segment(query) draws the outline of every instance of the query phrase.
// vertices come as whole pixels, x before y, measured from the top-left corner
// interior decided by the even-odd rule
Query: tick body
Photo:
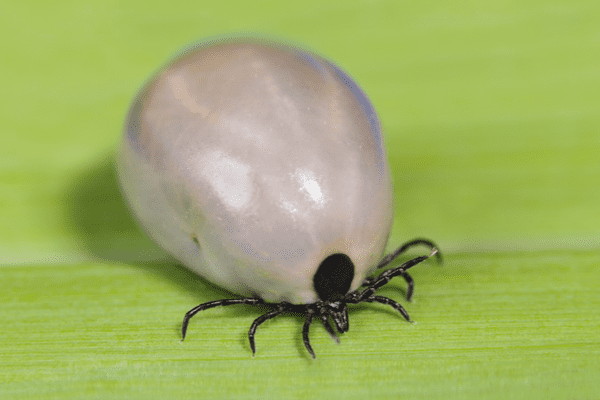
[[[253,353],[255,327],[268,319],[288,311],[305,311],[304,341],[309,352],[314,355],[307,336],[311,319],[319,317],[330,334],[336,336],[328,321],[330,316],[340,334],[348,330],[347,305],[366,301],[390,304],[408,320],[408,315],[398,303],[374,294],[375,290],[398,274],[409,282],[409,297],[412,292],[412,280],[406,270],[438,251],[430,240],[410,241],[398,254],[415,244],[424,244],[433,249],[428,256],[418,257],[373,279],[366,276],[377,267],[387,266],[380,263],[392,224],[393,190],[379,122],[370,101],[354,81],[338,67],[323,58],[296,47],[265,40],[236,38],[209,42],[185,52],[155,75],[136,97],[128,116],[119,162],[121,186],[136,217],[152,238],[181,262],[205,278],[244,298],[211,302],[199,306],[185,314],[183,336],[190,318],[203,309],[232,304],[270,304],[274,310],[256,320],[249,333]]]

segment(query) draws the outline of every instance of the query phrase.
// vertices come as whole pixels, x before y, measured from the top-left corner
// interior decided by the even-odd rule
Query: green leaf
[[[179,398],[271,399],[276,398],[415,399],[598,398],[600,369],[600,155],[600,2],[535,1],[482,3],[442,2],[341,1],[288,3],[184,2],[77,3],[60,1],[51,3],[11,2],[0,12],[0,83],[0,322],[0,397],[13,399],[74,398],[148,399]],[[417,288],[413,302],[403,301],[404,282],[395,280],[380,292],[403,303],[415,323],[409,323],[383,305],[361,304],[350,311],[350,330],[337,346],[318,323],[310,331],[317,359],[312,361],[301,342],[302,317],[294,315],[278,317],[260,326],[257,335],[257,355],[253,358],[246,339],[249,326],[264,310],[241,306],[205,311],[192,319],[185,342],[181,342],[180,325],[185,312],[199,303],[232,296],[178,265],[141,232],[123,204],[114,172],[114,156],[130,101],[148,76],[180,49],[195,40],[229,31],[264,32],[303,43],[332,59],[353,75],[372,99],[383,123],[395,186],[396,214],[389,249],[420,235],[438,242],[447,261],[440,267],[429,261],[413,269]]]

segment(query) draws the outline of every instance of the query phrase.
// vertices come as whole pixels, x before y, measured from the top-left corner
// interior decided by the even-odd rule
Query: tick
[[[204,43],[187,50],[158,71],[143,87],[130,108],[117,167],[122,188],[134,215],[152,238],[188,268],[221,287],[242,296],[234,299],[218,300],[198,305],[185,315],[181,331],[184,339],[190,318],[204,309],[238,304],[268,306],[272,310],[254,320],[249,331],[250,347],[255,354],[255,329],[264,322],[286,312],[304,313],[303,340],[309,354],[316,357],[309,340],[309,327],[314,319],[320,320],[329,334],[338,342],[337,334],[349,331],[348,305],[374,301],[391,306],[409,321],[409,315],[399,302],[376,294],[377,290],[398,275],[407,282],[406,299],[411,300],[415,284],[407,270],[434,255],[442,260],[435,243],[424,239],[414,239],[382,258],[391,229],[393,214],[393,188],[379,120],[370,101],[353,79],[335,64],[309,51],[277,41],[254,38],[225,38]],[[409,247],[426,245],[430,251],[372,277],[371,272],[385,268]]]

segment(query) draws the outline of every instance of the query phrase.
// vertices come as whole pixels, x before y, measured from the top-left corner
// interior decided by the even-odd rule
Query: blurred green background
[[[600,3],[596,1],[499,1],[493,2],[407,1],[197,2],[97,2],[60,0],[45,4],[29,0],[8,2],[0,11],[0,398],[109,398],[114,399],[195,398],[282,399],[286,398],[407,399],[600,398],[600,55]],[[418,235],[437,240],[447,259],[443,268],[430,263],[415,268],[416,296],[406,307],[415,323],[409,324],[381,305],[361,305],[351,310],[351,328],[338,347],[316,323],[310,336],[318,358],[312,361],[302,346],[300,316],[278,317],[258,330],[256,358],[252,358],[245,333],[261,310],[243,307],[211,310],[193,319],[185,342],[180,342],[179,329],[183,314],[198,303],[231,296],[171,261],[136,228],[121,199],[112,167],[129,102],[143,82],[172,55],[196,40],[230,32],[264,33],[301,43],[337,62],[355,78],[372,99],[383,124],[395,183],[396,215],[389,249]],[[400,300],[405,286],[399,279],[380,292]]]

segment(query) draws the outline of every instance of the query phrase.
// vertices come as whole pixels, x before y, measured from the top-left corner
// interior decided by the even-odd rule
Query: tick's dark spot
[[[194,234],[192,234],[191,237],[192,241],[199,247],[200,247],[200,244],[198,239],[196,235]]]
[[[327,257],[320,265],[313,279],[314,288],[321,301],[335,301],[341,298],[347,294],[350,288],[355,272],[355,267],[351,260],[347,255],[341,253],[337,253]]]

